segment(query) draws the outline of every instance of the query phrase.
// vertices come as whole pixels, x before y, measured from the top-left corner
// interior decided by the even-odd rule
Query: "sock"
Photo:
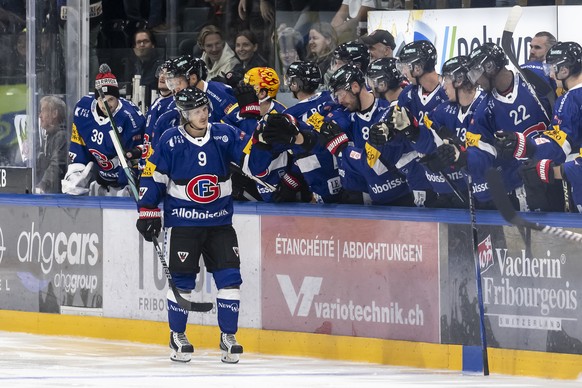
[[[238,329],[238,323],[240,299],[240,289],[236,288],[237,289],[219,289],[217,296],[217,305],[218,323],[222,332],[229,334],[235,334]]]

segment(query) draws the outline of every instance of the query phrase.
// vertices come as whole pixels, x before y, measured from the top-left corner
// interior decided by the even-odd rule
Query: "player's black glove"
[[[498,158],[507,159],[512,159],[514,158],[519,159],[530,158],[535,151],[535,146],[526,137],[523,133],[515,132],[499,131],[495,133],[495,140],[496,138],[495,146]]]
[[[275,144],[292,145],[295,143],[299,131],[296,119],[292,116],[288,114],[271,113],[264,116],[263,120],[265,123],[263,137],[266,143],[271,145]]]
[[[161,213],[160,209],[158,208],[153,209],[149,208],[139,208],[139,217],[136,223],[136,226],[141,235],[143,236],[146,241],[152,241],[153,237],[157,237],[162,228]]]
[[[407,108],[401,108],[395,105],[390,119],[390,123],[393,128],[403,134],[409,141],[414,142],[418,139],[419,133],[419,125],[417,120],[410,112]]]
[[[374,147],[374,148],[379,149],[383,147],[393,136],[393,131],[390,131],[390,128],[388,124],[384,122],[380,122],[372,125],[369,130],[369,136],[368,143]]]
[[[426,155],[420,158],[419,162],[423,165],[429,170],[436,173],[442,172],[447,166],[441,159],[436,152]]]
[[[335,121],[331,121],[329,122],[324,122],[320,129],[319,138],[320,144],[328,150],[332,155],[339,156],[347,146],[349,141],[347,136]]]
[[[273,195],[273,202],[279,203],[284,202],[298,202],[298,195],[303,189],[306,184],[304,180],[301,176],[297,176],[290,173],[285,173],[277,186],[277,189]]]
[[[467,165],[467,159],[466,150],[463,149],[453,144],[444,143],[437,148],[436,154],[443,164],[447,166],[454,166],[457,170]]]
[[[554,171],[555,163],[551,160],[547,159],[543,159],[539,161],[533,160],[527,160],[519,167],[518,171],[523,181],[524,185],[529,186],[539,186],[545,184],[551,184],[555,182],[555,176]]]
[[[239,115],[244,118],[259,118],[260,114],[260,108],[259,101],[253,86],[247,85],[246,84],[234,88],[234,95],[237,100],[240,110]]]
[[[265,141],[264,136],[263,137],[266,123],[262,119],[257,125],[257,126],[252,136],[252,141],[253,147],[264,150],[271,150],[272,146]]]

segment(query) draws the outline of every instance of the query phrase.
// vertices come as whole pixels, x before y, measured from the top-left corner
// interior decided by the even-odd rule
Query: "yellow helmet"
[[[257,94],[258,94],[261,89],[267,90],[268,96],[272,98],[275,98],[279,89],[280,82],[279,77],[274,69],[267,67],[256,67],[248,70],[244,76],[243,83],[253,86]]]

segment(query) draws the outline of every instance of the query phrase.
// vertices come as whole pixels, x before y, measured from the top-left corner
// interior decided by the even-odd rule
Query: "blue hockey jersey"
[[[505,95],[501,95],[495,90],[488,94],[485,101],[477,107],[467,132],[467,162],[468,170],[473,178],[473,193],[480,202],[490,201],[487,183],[484,175],[485,171],[492,166],[501,168],[505,184],[508,190],[513,190],[522,185],[521,179],[517,171],[520,163],[514,159],[505,160],[496,159],[497,153],[494,147],[494,133],[500,130],[524,133],[528,137],[534,138],[547,128],[548,121],[544,109],[540,106],[534,97],[535,92],[529,89],[516,71],[512,70],[514,74],[514,81],[512,89]]]
[[[85,165],[93,160],[99,168],[98,173],[103,180],[110,182],[112,186],[118,185],[124,187],[127,183],[127,178],[121,167],[120,162],[109,134],[111,124],[109,119],[98,114],[97,107],[97,101],[92,93],[81,98],[75,107],[69,154],[70,163],[79,163]],[[128,150],[142,144],[145,127],[145,118],[139,109],[130,101],[120,98],[117,108],[112,113],[123,150]]]
[[[232,188],[230,176],[230,163],[241,164],[243,150],[250,136],[230,125],[219,123],[209,123],[207,133],[202,137],[194,138],[187,133],[182,126],[172,128],[164,132],[152,156],[148,159],[140,181],[140,194],[139,207],[154,208],[163,200],[164,206],[164,227],[185,226],[214,226],[231,224],[233,212]]]
[[[557,100],[554,109],[554,113],[549,128],[545,131],[541,137],[535,140],[536,144],[535,159],[551,159],[558,164],[563,163],[570,154],[577,153],[582,145],[582,84],[580,84],[569,90]]]
[[[477,91],[474,99],[465,112],[462,110],[460,105],[455,102],[447,101],[439,105],[432,111],[425,115],[423,124],[420,128],[418,140],[412,145],[416,150],[425,155],[430,155],[434,153],[437,147],[443,144],[443,139],[448,138],[454,139],[456,144],[465,144],[466,138],[466,133],[475,110],[485,99],[485,94]],[[450,182],[460,191],[466,192],[466,188],[465,179],[461,171],[452,167],[446,167],[441,171],[431,171],[427,166],[423,164],[426,176],[432,187],[435,192],[449,194],[454,192],[441,173],[446,174]]]

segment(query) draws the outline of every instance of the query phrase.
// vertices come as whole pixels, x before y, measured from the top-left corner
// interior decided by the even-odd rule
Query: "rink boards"
[[[238,233],[243,280],[239,338],[248,351],[462,370],[480,369],[480,344],[469,214],[460,210],[403,209],[381,207],[245,204],[236,204],[234,225]],[[151,243],[145,242],[135,229],[136,212],[129,199],[105,198],[80,198],[73,201],[63,196],[0,196],[0,330],[87,336],[165,344],[167,335],[165,301],[167,284]],[[480,269],[482,275],[491,368],[492,372],[573,379],[580,373],[582,330],[579,326],[582,265],[577,245],[533,232],[526,245],[515,227],[504,226],[496,212],[478,212]],[[217,332],[215,312],[190,314],[189,322],[197,347],[216,347]],[[193,300],[214,301],[216,291],[210,274],[200,274]],[[543,222],[576,228],[581,226],[578,215],[536,215]]]

